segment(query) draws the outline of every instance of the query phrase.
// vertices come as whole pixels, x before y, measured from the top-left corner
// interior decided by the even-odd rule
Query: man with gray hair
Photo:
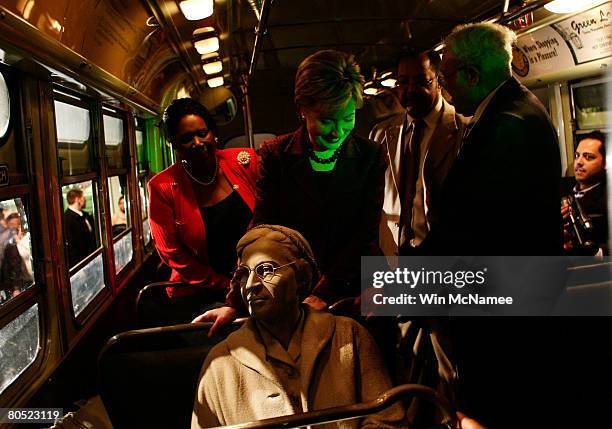
[[[445,254],[499,255],[550,255],[559,254],[561,249],[561,229],[558,196],[561,171],[560,156],[555,130],[545,108],[531,92],[511,75],[512,45],[517,38],[512,31],[498,24],[488,23],[458,25],[447,38],[441,68],[444,86],[450,94],[456,110],[465,115],[474,115],[464,134],[461,150],[447,177],[442,194],[442,205],[439,228],[428,236],[431,240],[428,244],[436,253]]]
[[[511,71],[512,45],[517,38],[512,31],[498,24],[487,22],[457,26],[447,38],[440,71],[443,82],[457,111],[472,118],[465,131],[458,156],[449,173],[442,191],[439,224],[430,233],[423,244],[428,253],[446,255],[555,255],[561,252],[561,228],[558,197],[561,166],[556,133],[545,108],[531,92],[513,77]],[[457,317],[451,320],[451,342],[459,378],[457,407],[486,426],[497,428],[536,427],[540,428],[559,427],[553,420],[562,408],[558,399],[562,390],[558,374],[561,352],[555,352],[561,345],[553,323],[526,317],[483,319],[476,317]]]

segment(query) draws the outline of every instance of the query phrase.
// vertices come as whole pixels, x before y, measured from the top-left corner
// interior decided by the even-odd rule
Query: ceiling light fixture
[[[193,32],[194,41],[194,45],[199,54],[203,55],[208,54],[215,52],[219,50],[219,39],[214,28],[212,27],[205,27],[197,29]]]
[[[396,86],[396,79],[392,78],[388,78],[381,81],[381,85],[385,87],[392,88]]]
[[[184,0],[179,3],[179,6],[183,14],[187,20],[198,20],[206,18],[213,14],[214,4],[214,0]]]
[[[224,84],[224,80],[223,76],[216,76],[218,77],[211,78],[207,80],[208,86],[211,88],[213,88],[221,86]]]
[[[364,93],[367,95],[375,95],[378,93],[378,89],[373,86],[371,86],[364,89]]]
[[[551,12],[561,14],[577,12],[584,10],[602,1],[600,0],[554,0],[544,6],[545,9]]]
[[[218,60],[216,61],[215,61],[203,64],[203,69],[206,74],[207,75],[211,75],[219,73],[222,71],[222,61]]]
[[[396,80],[393,76],[393,71],[389,71],[384,73],[377,78],[376,79],[376,80],[381,83],[379,84],[385,87],[392,88],[396,85]]]

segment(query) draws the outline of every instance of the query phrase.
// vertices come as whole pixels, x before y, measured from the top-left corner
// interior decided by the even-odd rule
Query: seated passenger
[[[202,302],[223,301],[229,286],[231,274],[236,262],[235,246],[251,222],[255,199],[255,184],[257,172],[257,156],[251,149],[217,149],[216,124],[207,109],[199,103],[189,98],[174,100],[167,108],[163,117],[166,137],[177,151],[178,161],[151,179],[148,184],[150,198],[149,217],[154,243],[162,261],[172,269],[170,280],[188,283],[196,288],[168,288],[167,293],[176,306],[183,309],[173,322],[188,322],[203,310]],[[197,293],[201,299],[193,299]]]
[[[375,343],[366,330],[353,320],[314,310],[309,306],[300,304],[318,281],[319,272],[309,243],[296,230],[274,225],[260,225],[247,232],[238,243],[239,264],[233,282],[239,290],[252,318],[209,352],[201,372],[192,417],[192,429],[234,424],[373,400],[391,385]],[[330,428],[377,427],[405,427],[403,408],[399,405],[395,405],[382,412],[359,420],[349,420],[323,426]]]
[[[593,132],[581,137],[575,155],[574,167],[575,177],[569,188],[565,190],[564,195],[570,195],[580,206],[592,224],[592,229],[580,231],[582,243],[578,243],[578,237],[572,233],[570,217],[570,206],[565,202],[561,210],[564,221],[564,249],[566,253],[587,255],[600,254],[609,255],[608,242],[608,226],[606,180],[605,134],[598,132]],[[576,217],[580,213],[571,213]]]

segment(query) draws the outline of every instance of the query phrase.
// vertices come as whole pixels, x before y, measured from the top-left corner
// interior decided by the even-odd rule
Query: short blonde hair
[[[327,111],[333,111],[345,106],[350,99],[354,99],[356,108],[361,108],[363,104],[363,91],[364,79],[360,72],[360,68],[352,55],[343,52],[331,50],[318,51],[304,59],[298,68],[296,75],[294,96],[296,105],[301,109]]]
[[[512,30],[499,24],[485,22],[477,23],[456,26],[445,40],[446,49],[451,51],[455,57],[464,64],[476,66],[483,74],[511,74],[512,47],[516,40],[516,35]]]

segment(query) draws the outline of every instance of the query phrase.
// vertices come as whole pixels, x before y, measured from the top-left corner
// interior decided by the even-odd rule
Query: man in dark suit
[[[439,223],[430,233],[423,244],[428,253],[444,255],[556,255],[561,251],[561,226],[559,212],[558,190],[561,167],[556,134],[546,110],[533,94],[511,75],[512,46],[516,39],[513,32],[499,24],[479,23],[456,27],[447,38],[441,66],[441,74],[456,110],[464,115],[473,116],[465,131],[460,151],[446,179],[442,193]],[[549,350],[559,345],[550,334],[556,326],[551,321],[522,317],[498,317],[486,319],[478,317],[456,317],[451,320],[452,349],[459,373],[458,409],[489,427],[556,427],[554,417],[560,410],[555,393],[561,391]]]
[[[443,206],[439,229],[435,237],[435,247],[445,254],[520,255],[528,253],[534,255],[554,255],[560,252],[559,202],[556,197],[561,171],[559,149],[555,130],[544,107],[533,94],[511,75],[511,46],[516,36],[504,27],[482,23],[459,28],[449,35],[441,67],[445,86],[452,97],[456,110],[465,115],[474,115],[464,134],[461,150],[446,180],[447,185],[443,191]]]
[[[562,206],[562,213],[564,220],[564,250],[569,254],[608,254],[608,224],[607,207],[605,147],[606,141],[606,135],[597,131],[581,136],[575,154],[574,167],[575,177],[571,182],[571,186],[564,190],[563,195],[570,195],[578,201],[584,213],[589,219],[594,227],[586,239],[592,240],[593,244],[590,248],[580,248],[573,240],[569,223],[570,209],[568,205]]]
[[[70,268],[72,267],[94,251],[96,248],[96,241],[93,218],[89,213],[83,210],[86,206],[86,201],[82,189],[74,188],[67,193],[68,208],[64,211],[64,228],[66,249],[68,254]]]

